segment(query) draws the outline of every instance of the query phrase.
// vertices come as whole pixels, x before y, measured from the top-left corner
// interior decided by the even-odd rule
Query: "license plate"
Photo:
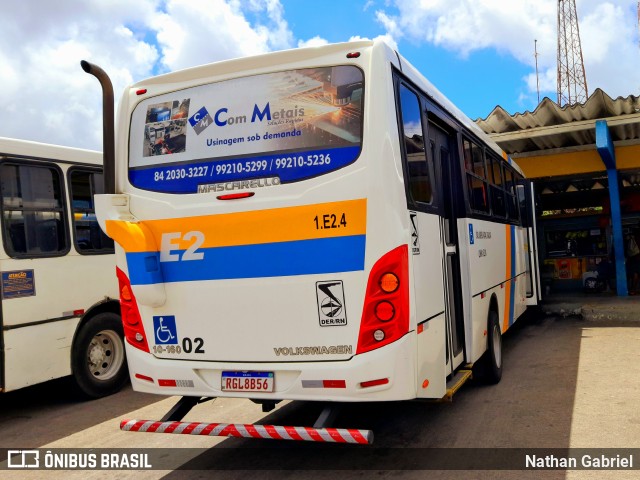
[[[247,392],[265,392],[263,393],[273,392],[274,386],[274,372],[239,371],[222,371],[222,391]]]

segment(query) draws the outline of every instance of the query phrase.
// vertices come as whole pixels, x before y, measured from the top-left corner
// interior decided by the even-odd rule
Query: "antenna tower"
[[[557,101],[560,106],[584,103],[588,97],[588,91],[583,59],[575,0],[558,0],[558,19],[557,23],[558,35],[557,64]]]
[[[537,40],[538,39],[534,40],[534,53],[535,61],[536,75],[537,93],[538,105],[540,102],[540,93],[539,80],[538,61],[538,57],[539,55],[537,51]]]

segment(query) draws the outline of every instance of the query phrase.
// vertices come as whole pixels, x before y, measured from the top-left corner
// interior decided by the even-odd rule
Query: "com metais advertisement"
[[[245,77],[199,86],[144,100],[135,109],[132,118],[129,158],[129,180],[137,188],[170,193],[203,193],[220,190],[227,183],[248,188],[252,185],[269,186],[315,177],[351,164],[360,155],[362,132],[364,78],[361,70],[354,66],[335,66],[294,70]]]

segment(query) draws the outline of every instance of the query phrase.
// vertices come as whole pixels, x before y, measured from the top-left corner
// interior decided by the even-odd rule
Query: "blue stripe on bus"
[[[274,243],[200,249],[204,256],[202,260],[159,262],[159,252],[139,252],[126,254],[131,285],[145,285],[157,283],[270,277],[333,273],[364,270],[364,262],[366,235],[349,236]],[[175,250],[170,253],[182,256],[183,252]]]
[[[511,243],[510,247],[511,253],[510,257],[511,259],[511,283],[510,296],[509,319],[509,325],[512,325],[514,322],[514,307],[515,301],[516,279],[515,280],[516,272],[516,229],[514,225],[510,225],[511,233]]]

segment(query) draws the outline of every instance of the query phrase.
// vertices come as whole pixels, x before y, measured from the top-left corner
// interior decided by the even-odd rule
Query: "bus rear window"
[[[312,178],[341,168],[354,162],[361,152],[364,76],[359,68],[348,65],[295,70],[252,76],[199,86],[143,100],[134,110],[130,130],[129,157],[129,181],[137,188],[168,193],[202,193],[225,191],[230,184],[236,189],[270,186]]]

